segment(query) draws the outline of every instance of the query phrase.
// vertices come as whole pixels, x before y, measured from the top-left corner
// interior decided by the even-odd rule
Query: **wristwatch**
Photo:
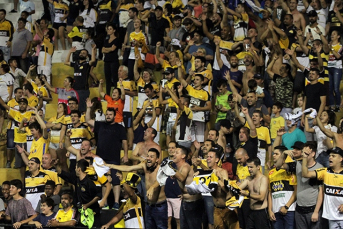
[[[283,206],[286,207],[284,208],[288,210],[289,208],[287,205]]]

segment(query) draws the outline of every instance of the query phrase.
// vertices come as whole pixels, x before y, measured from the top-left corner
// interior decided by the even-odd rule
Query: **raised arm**
[[[101,98],[104,98],[106,94],[103,92],[103,85],[104,81],[105,80],[101,79],[100,78],[99,83],[98,91]]]
[[[250,136],[254,137],[257,136],[256,128],[249,114],[248,109],[248,108],[241,106],[241,110],[244,114],[246,118],[248,124],[250,128]]]
[[[114,169],[124,172],[129,172],[137,170],[144,170],[145,166],[145,162],[141,162],[140,164],[130,166],[124,165],[117,165],[104,163],[104,165],[112,169]]]
[[[207,27],[206,21],[207,17],[206,14],[202,14],[201,18],[202,20],[202,28],[204,33],[206,37],[208,37],[209,40],[213,40],[214,39],[214,35],[211,33],[209,31]]]
[[[273,73],[272,69],[276,61],[279,57],[276,55],[274,57],[269,64],[267,68],[267,72],[270,78],[273,79],[274,77],[274,71]]]
[[[68,53],[65,61],[64,64],[70,66],[71,65],[70,58],[73,52],[74,53],[76,51],[76,47],[72,47],[69,51]]]
[[[156,43],[156,51],[155,55],[160,64],[163,65],[164,61],[164,59],[160,57],[160,52],[159,47],[161,46],[161,42],[160,41]]]
[[[44,139],[47,139],[49,137],[48,134],[47,128],[45,123],[43,119],[39,116],[37,109],[35,109],[35,115],[36,113],[35,117],[38,123],[39,123],[42,130],[42,135]]]
[[[95,120],[91,119],[91,113],[90,115],[91,109],[91,108],[93,105],[93,103],[92,103],[90,98],[87,98],[86,104],[87,104],[86,116],[85,117],[86,121],[89,126],[94,127],[95,123]]]
[[[187,87],[188,84],[184,78],[182,67],[182,64],[180,60],[178,60],[177,59],[176,64],[178,67],[178,76],[181,84],[184,88]]]
[[[72,134],[71,130],[68,130],[65,135],[65,146],[66,150],[73,154],[77,156],[77,161],[81,159],[80,157],[79,159],[80,155],[80,150],[74,148],[71,143],[70,138],[71,134]]]
[[[119,82],[118,80],[120,86],[121,94],[121,98],[124,102],[125,100],[125,94],[126,94],[122,81],[123,83],[123,79],[121,78],[119,78]]]
[[[56,93],[56,88],[51,86],[46,80],[45,77],[42,77],[43,82],[44,80],[44,85],[46,86],[48,90],[54,93]]]
[[[137,81],[140,77],[140,75],[138,71],[138,62],[140,58],[140,55],[136,55],[135,57],[134,70],[134,80]]]
[[[309,171],[308,169],[307,162],[307,158],[310,152],[308,151],[312,149],[310,149],[307,147],[303,149],[302,158],[303,158],[302,163],[302,176],[306,178],[316,178],[317,176],[316,172],[314,171]]]

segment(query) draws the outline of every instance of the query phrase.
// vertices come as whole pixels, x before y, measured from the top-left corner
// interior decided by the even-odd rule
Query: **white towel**
[[[103,159],[99,157],[95,157],[93,161],[93,166],[98,176],[98,177],[102,177],[105,174],[110,170],[110,168],[106,166],[97,166],[99,165],[103,165],[104,163]]]

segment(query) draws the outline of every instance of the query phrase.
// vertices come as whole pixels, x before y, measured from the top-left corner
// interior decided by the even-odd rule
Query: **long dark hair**
[[[102,115],[103,113],[102,105],[101,103],[98,98],[99,97],[95,97],[91,99],[91,101],[93,104],[92,108],[91,106],[91,111],[90,113],[91,119],[95,120],[96,116],[96,111],[99,110]]]

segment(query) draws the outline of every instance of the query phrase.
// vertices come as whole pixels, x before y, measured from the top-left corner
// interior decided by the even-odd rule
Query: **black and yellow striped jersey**
[[[33,107],[37,107],[38,105],[38,98],[35,96],[33,95],[29,98],[27,98],[28,102],[28,106]]]
[[[50,142],[53,143],[58,144],[60,140],[60,136],[61,132],[62,131],[58,130],[51,129],[50,132]],[[65,123],[65,115],[63,115],[59,118],[56,117],[56,116],[49,119],[48,122],[50,122],[54,124],[62,123],[60,124],[64,125]]]
[[[329,58],[329,54],[325,54],[322,50],[320,54],[323,62],[324,76],[324,81],[329,81],[329,73],[328,64]],[[311,51],[309,54],[309,57],[310,61],[313,59],[319,60],[318,59],[317,53],[315,53]],[[310,82],[308,81],[307,81],[305,82]]]
[[[145,93],[144,88],[147,83],[141,77],[136,81],[137,85],[138,97],[138,101],[137,108],[142,108],[144,102],[147,97]],[[153,87],[155,92],[158,92],[159,90],[158,84],[154,81],[150,81],[149,84],[151,84]]]
[[[290,173],[283,169],[278,169],[274,168],[269,171],[269,191],[271,192],[272,200],[272,210],[274,213],[279,212],[280,208],[286,205],[288,202],[294,191],[294,187],[293,186],[297,185],[297,181],[296,174]],[[295,203],[294,203],[289,207],[288,211],[294,211],[295,209]]]
[[[33,177],[29,171],[25,171],[25,183],[26,199],[28,199],[31,203],[33,208],[36,209],[38,203],[42,194],[44,194],[45,188],[45,184],[48,180],[52,180],[51,179],[45,172],[41,171],[35,176]]]
[[[144,228],[143,212],[142,211],[141,200],[139,196],[137,196],[136,203],[133,203],[130,198],[126,202],[126,203],[123,208],[123,217],[125,221],[125,228]]]
[[[57,23],[63,23],[67,20],[66,19],[62,21],[60,18],[65,16],[69,10],[69,8],[67,4],[62,1],[56,0],[54,0],[53,3],[54,7],[55,17],[54,22]]]
[[[13,37],[14,30],[14,26],[13,26],[12,22],[6,19],[2,20],[4,21],[0,21],[0,35],[1,39],[3,38],[7,41],[12,41]]]
[[[208,92],[203,89],[196,89],[191,86],[192,85],[187,85],[186,89],[190,97],[191,97],[190,102],[190,107],[194,106],[193,105],[201,107],[205,107],[207,102],[210,101],[210,96]],[[196,121],[205,122],[205,116],[204,111],[194,111],[193,114],[193,121]]]
[[[8,113],[13,119],[14,129],[14,142],[17,143],[25,143],[26,141],[26,134],[24,131],[23,133],[19,131],[19,127],[22,120],[23,120],[23,118],[26,118],[28,121],[33,113],[32,111],[29,111],[22,113],[19,111],[15,110],[11,108]],[[26,122],[25,124],[24,122],[24,127],[28,125],[28,122]]]
[[[343,170],[336,174],[331,168],[321,168],[316,170],[315,170],[318,180],[322,180],[324,184],[324,195],[323,208],[323,212],[322,217],[331,220],[336,220],[343,221],[343,215],[338,211],[339,207],[343,204]]]
[[[115,4],[111,1],[113,0],[103,0],[98,4],[98,8],[99,16],[98,18],[99,24],[106,24],[111,18],[113,14],[113,10],[115,9]]]
[[[97,174],[94,168],[94,167],[91,166],[87,168],[85,172],[86,172],[88,176],[94,183],[97,187],[100,187],[106,184],[108,181],[107,177],[104,175],[100,177]]]
[[[84,139],[92,140],[94,137],[88,126],[83,123],[82,122],[79,126],[70,128],[71,132],[70,140],[73,147],[77,149],[80,149],[81,144]]]

